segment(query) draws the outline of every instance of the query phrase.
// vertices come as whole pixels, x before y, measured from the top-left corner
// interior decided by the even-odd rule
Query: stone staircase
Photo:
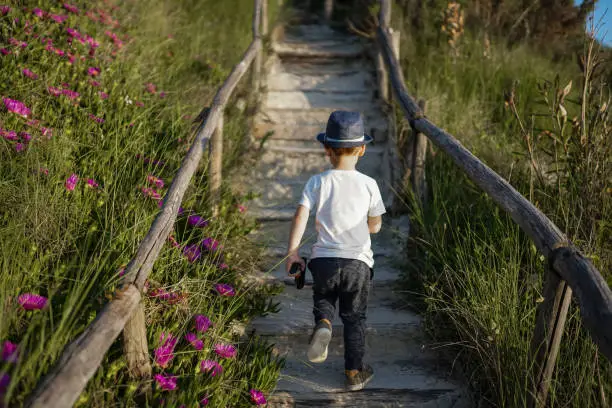
[[[358,164],[358,170],[376,179],[387,203],[392,199],[391,182],[393,178],[391,126],[383,105],[377,98],[376,72],[368,51],[370,45],[359,38],[335,31],[324,25],[306,24],[285,28],[284,36],[271,44],[273,52],[266,64],[266,89],[255,121],[254,136],[265,141],[261,157],[247,175],[250,188],[262,194],[250,208],[262,222],[261,228],[251,237],[259,244],[267,246],[271,265],[278,265],[271,273],[271,278],[286,282],[285,290],[277,299],[281,305],[280,313],[255,320],[250,327],[260,335],[269,337],[275,344],[276,351],[286,357],[286,364],[276,389],[270,397],[270,407],[460,407],[468,406],[462,389],[447,377],[448,370],[439,366],[439,357],[422,347],[425,341],[419,316],[405,307],[406,294],[397,294],[393,286],[399,272],[396,265],[403,250],[402,239],[408,235],[408,219],[386,219],[381,233],[373,236],[373,248],[375,255],[375,272],[368,310],[367,360],[375,369],[375,377],[363,391],[348,393],[344,391],[342,323],[338,317],[333,323],[333,336],[327,361],[316,365],[308,362],[306,356],[307,342],[313,326],[311,276],[307,275],[307,287],[297,291],[291,279],[286,278],[281,260],[285,254],[291,219],[304,185],[310,176],[329,168],[323,149],[314,136],[324,130],[329,114],[336,109],[357,110],[363,113],[368,133],[375,138]],[[314,221],[312,216],[303,241],[302,254],[307,256],[315,239]]]

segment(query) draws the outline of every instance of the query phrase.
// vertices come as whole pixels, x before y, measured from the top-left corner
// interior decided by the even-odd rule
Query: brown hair
[[[353,147],[342,147],[336,148],[326,145],[325,147],[330,149],[336,157],[337,156],[353,156],[357,155],[362,145]]]

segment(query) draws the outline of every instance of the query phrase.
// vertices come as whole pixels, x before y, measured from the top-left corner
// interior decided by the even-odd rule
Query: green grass
[[[142,194],[149,174],[165,180],[165,187],[157,189],[163,197],[193,137],[191,121],[209,101],[251,41],[252,2],[234,0],[221,3],[210,1],[180,1],[171,3],[147,0],[122,2],[76,2],[80,15],[66,12],[59,1],[23,1],[12,3],[8,15],[0,16],[0,46],[12,53],[0,56],[0,95],[25,103],[32,112],[26,120],[0,106],[0,128],[33,135],[22,151],[16,151],[18,141],[0,139],[0,340],[20,344],[17,363],[0,362],[0,373],[10,374],[11,382],[1,397],[11,406],[20,406],[42,376],[53,366],[64,347],[89,325],[119,283],[120,269],[129,261],[158,211],[157,201]],[[254,271],[259,249],[247,245],[244,237],[255,225],[238,207],[250,198],[233,196],[226,185],[220,216],[213,218],[207,198],[205,159],[185,197],[183,207],[211,221],[206,228],[190,228],[184,215],[178,219],[174,234],[181,248],[166,245],[150,276],[151,290],[160,287],[183,295],[184,299],[174,304],[150,296],[145,299],[149,344],[152,357],[162,332],[170,332],[179,338],[175,358],[166,371],[155,365],[154,374],[165,372],[178,376],[178,391],[161,391],[154,383],[152,396],[141,393],[138,383],[128,378],[120,342],[115,343],[79,401],[78,406],[143,405],[195,405],[206,395],[210,395],[210,406],[249,405],[249,389],[272,390],[282,362],[272,357],[270,348],[258,339],[239,336],[233,328],[258,314],[274,309],[267,299],[277,288],[255,287],[241,277]],[[243,152],[248,120],[233,104],[248,92],[240,86],[227,111],[225,129],[226,145],[224,163],[228,172]],[[238,351],[236,359],[221,361],[225,373],[214,378],[198,372],[199,360],[216,357],[211,347],[220,342],[236,344]],[[215,325],[203,335],[204,348],[197,352],[182,337],[192,330],[194,314],[205,314]],[[223,242],[223,251],[204,251],[199,262],[189,263],[180,249],[209,237]],[[50,298],[44,310],[24,311],[17,303],[18,294],[35,293]],[[75,40],[70,47],[65,27],[72,27],[100,42],[94,57],[87,57],[89,48]],[[45,49],[40,37],[52,38],[54,47],[85,57],[70,64],[68,60]],[[220,297],[212,287],[217,282],[232,284],[238,292],[234,298]],[[69,15],[63,24],[30,13],[35,6],[49,13]],[[84,13],[101,9],[119,24],[104,25]],[[77,99],[51,95],[47,88],[63,86],[81,94]],[[80,178],[73,192],[65,188],[65,183],[72,173]],[[116,33],[124,44],[120,49],[105,31]],[[94,79],[87,74],[88,67],[100,67],[101,74]],[[21,74],[26,67],[39,76],[34,80]],[[22,49],[10,43],[11,37],[29,44]],[[85,180],[93,179],[100,186],[88,189]],[[50,138],[43,135],[42,127],[54,129]],[[147,92],[147,83],[156,84],[156,93]],[[164,162],[160,165],[144,162],[143,157]],[[105,119],[103,123],[92,121],[89,114]],[[99,87],[91,85],[91,79],[101,82]],[[99,92],[108,93],[108,99],[101,99]]]
[[[599,112],[608,92],[594,88],[587,109],[592,142],[584,146],[579,141],[579,128],[572,126],[573,117],[579,116],[580,73],[573,59],[554,63],[546,54],[532,50],[528,44],[507,48],[502,39],[493,40],[487,56],[480,34],[468,30],[460,42],[458,57],[452,56],[446,43],[436,41],[436,28],[428,27],[423,35],[416,33],[402,36],[401,61],[409,89],[428,102],[426,114],[439,126],[446,129],[544,211],[594,262],[608,282],[612,284],[610,240],[612,194],[610,188],[612,179],[607,116]],[[536,309],[541,297],[545,261],[522,231],[441,152],[428,157],[429,206],[424,212],[419,209],[408,190],[403,197],[411,204],[414,235],[408,245],[411,262],[404,276],[405,285],[421,293],[428,327],[434,339],[443,344],[462,369],[460,373],[476,394],[481,406],[524,407],[531,387],[529,373],[533,363],[530,357],[530,343],[534,327]],[[612,398],[612,364],[601,356],[580,322],[578,305],[572,303],[548,403],[556,407],[605,407]],[[515,107],[535,146],[536,161],[546,171],[544,183],[530,182],[530,165],[524,137],[510,104],[505,104],[513,86]],[[570,81],[575,85],[564,103],[568,114],[565,122],[554,95]],[[568,153],[544,134],[545,129],[567,141]],[[406,122],[401,120],[404,141],[410,132]],[[408,24],[402,34],[411,32]]]

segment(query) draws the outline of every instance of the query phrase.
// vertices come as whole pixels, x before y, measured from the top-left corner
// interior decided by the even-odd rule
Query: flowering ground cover
[[[31,0],[0,5],[0,405],[21,406],[42,376],[52,367],[67,344],[82,332],[112,297],[124,269],[150,225],[192,139],[192,121],[205,106],[250,41],[252,2],[240,0],[216,1],[73,1],[69,3]],[[219,216],[213,217],[207,199],[206,172],[203,164],[186,195],[175,229],[147,281],[145,305],[153,378],[145,383],[129,378],[119,340],[113,347],[76,405],[89,407],[114,406],[262,406],[277,377],[281,362],[272,356],[270,347],[254,337],[239,336],[241,326],[252,316],[275,309],[268,296],[277,288],[254,286],[242,278],[254,269],[259,252],[243,238],[255,225],[248,215],[248,197],[238,197],[225,190]],[[247,126],[242,110],[230,105],[226,119],[224,167],[229,171],[244,149]]]

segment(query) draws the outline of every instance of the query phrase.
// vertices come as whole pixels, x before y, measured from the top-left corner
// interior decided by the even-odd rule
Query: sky
[[[601,26],[599,30],[597,38],[604,41],[607,45],[612,46],[612,0],[599,0],[596,4],[594,18],[595,23],[601,22]],[[574,4],[578,4],[582,3],[582,0],[576,0]]]

